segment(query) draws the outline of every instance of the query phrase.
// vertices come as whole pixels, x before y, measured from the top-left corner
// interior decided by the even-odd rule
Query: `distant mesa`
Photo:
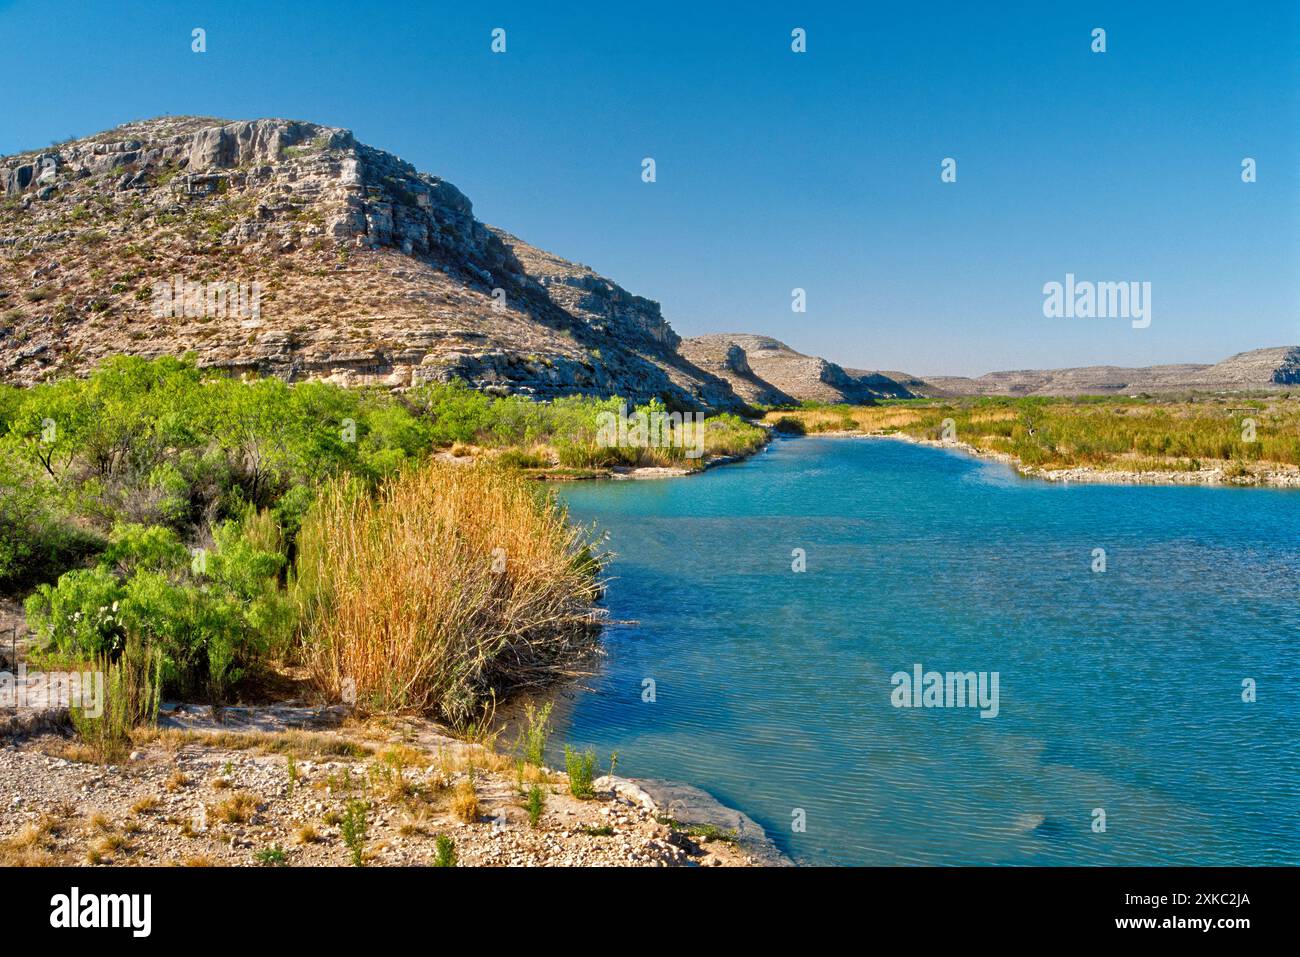
[[[1029,370],[994,372],[976,378],[932,376],[908,386],[920,394],[935,396],[979,396],[983,395],[1048,396],[1162,394],[1193,391],[1225,391],[1270,390],[1300,386],[1300,347],[1290,346],[1261,349],[1240,353],[1214,364],[1178,364],[1131,368],[1111,366],[1096,366],[1047,370]]]

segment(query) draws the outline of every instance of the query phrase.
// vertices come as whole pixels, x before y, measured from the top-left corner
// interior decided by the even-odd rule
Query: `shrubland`
[[[597,442],[601,415],[626,407],[620,398],[569,397],[548,402],[485,395],[458,383],[431,383],[401,394],[271,378],[240,378],[198,368],[192,358],[116,357],[84,379],[60,379],[24,389],[0,387],[0,594],[26,596],[25,609],[41,664],[106,663],[144,679],[120,684],[173,696],[233,701],[260,672],[286,663],[306,667],[320,691],[335,697],[354,690],[363,708],[421,710],[462,722],[495,693],[543,681],[588,640],[600,566],[545,486],[525,477],[627,464],[698,464],[680,448],[617,448]],[[749,452],[764,441],[764,431],[734,416],[717,416],[705,423],[709,455]],[[117,713],[139,713],[128,702]]]
[[[1220,464],[1247,477],[1253,468],[1300,466],[1300,400],[1282,392],[1255,396],[1113,397],[1052,398],[1048,397],[896,400],[869,407],[813,405],[767,413],[767,419],[779,430],[794,433],[853,431],[873,433],[900,432],[916,438],[936,440],[943,436],[948,419],[953,437],[980,450],[1009,454],[1024,465],[1048,468],[1088,467],[1130,471],[1153,470],[1187,471]]]

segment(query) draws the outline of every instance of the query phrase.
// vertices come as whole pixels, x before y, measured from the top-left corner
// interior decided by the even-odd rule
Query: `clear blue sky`
[[[685,4],[319,3],[63,3],[51,0],[0,0],[0,155],[164,113],[301,118],[342,127],[456,184],[472,199],[478,216],[657,300],[680,334],[741,330],[769,334],[847,365],[949,375],[1028,367],[1214,360],[1244,349],[1300,343],[1300,3],[1151,3]],[[1138,330],[1122,320],[1044,319],[1042,285],[1069,272],[1082,279],[1153,282],[1152,325]],[[1242,184],[1239,165],[1246,155],[1258,161],[1258,183]],[[808,313],[790,312],[791,288],[807,289]],[[507,54],[489,52],[493,27],[507,29]],[[794,26],[808,30],[808,53],[789,51]],[[939,182],[943,157],[958,160],[957,183]],[[207,29],[208,53],[190,52],[193,27]],[[1107,53],[1089,51],[1093,27],[1107,29]],[[657,160],[658,182],[641,182],[640,161]]]

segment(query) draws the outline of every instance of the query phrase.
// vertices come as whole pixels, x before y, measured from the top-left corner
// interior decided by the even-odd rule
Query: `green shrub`
[[[169,689],[183,693],[207,692],[219,703],[255,661],[285,652],[295,629],[294,607],[276,579],[286,560],[282,554],[257,547],[258,542],[275,549],[279,541],[274,528],[261,513],[249,511],[242,522],[227,522],[216,529],[214,547],[201,563],[189,563],[189,554],[172,531],[161,526],[116,525],[99,566],[65,573],[54,586],[41,585],[25,604],[30,625],[44,646],[72,659],[103,655],[116,658],[129,634],[157,649],[162,658],[162,680]]]
[[[20,591],[43,580],[49,581],[102,547],[102,539],[70,524],[48,486],[32,468],[6,454],[0,448],[0,594]]]
[[[347,804],[340,826],[340,832],[344,842],[349,851],[353,865],[359,867],[364,866],[363,852],[367,828],[367,817],[368,806],[365,801],[351,800]]]
[[[283,849],[278,844],[274,844],[269,847],[261,850],[255,853],[254,857],[260,864],[272,866],[281,866],[285,865],[287,861],[287,857]]]
[[[133,523],[120,523],[115,526],[101,560],[105,564],[115,569],[119,575],[128,577],[138,570],[146,570],[165,573],[178,571],[185,566],[189,558],[189,553],[174,531],[164,526],[145,526]]]
[[[496,461],[501,467],[524,469],[535,469],[546,468],[550,466],[550,457],[544,453],[519,449],[508,449],[496,456]]]
[[[594,750],[579,752],[566,744],[565,749],[565,759],[571,795],[580,799],[589,799],[594,797],[593,783],[597,758]]]
[[[120,605],[126,593],[118,578],[104,567],[72,570],[62,575],[55,586],[42,585],[24,603],[29,626],[44,644],[71,658],[78,659],[115,656],[121,651],[126,636]]]
[[[530,826],[534,828],[538,828],[545,804],[546,793],[538,784],[533,784],[528,791],[526,805]]]
[[[445,834],[438,834],[435,840],[435,858],[432,866],[439,867],[455,867],[457,862],[454,840]]]

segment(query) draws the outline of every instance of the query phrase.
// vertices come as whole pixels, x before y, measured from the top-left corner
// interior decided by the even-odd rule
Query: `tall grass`
[[[540,768],[544,760],[546,743],[549,735],[549,721],[552,708],[552,702],[545,703],[539,710],[533,702],[528,702],[525,708],[525,727],[521,729],[518,744],[518,748],[524,761]]]
[[[91,748],[100,763],[114,763],[124,757],[129,745],[131,730],[139,725],[155,723],[160,705],[162,656],[158,650],[147,647],[135,636],[127,639],[126,646],[116,662],[106,655],[100,656],[94,663],[94,670],[103,675],[102,701],[98,703],[100,714],[92,716],[91,711],[75,705],[69,709],[70,720],[80,739]],[[83,688],[83,696],[90,692],[90,688]]]
[[[346,478],[327,483],[302,523],[293,591],[299,607],[303,657],[319,687],[337,697],[350,681],[359,706],[373,711],[418,710],[464,725],[489,693],[545,683],[561,671],[596,638],[590,607],[598,595],[597,564],[582,544],[583,530],[570,526],[556,501],[517,472],[481,466],[457,466],[434,461],[399,474],[373,496]]]

